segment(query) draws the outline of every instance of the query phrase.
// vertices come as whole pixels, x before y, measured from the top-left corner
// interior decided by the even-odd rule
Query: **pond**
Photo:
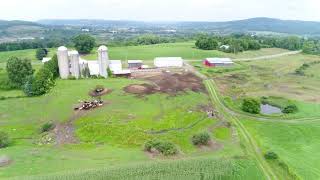
[[[261,104],[261,113],[264,114],[268,115],[275,114],[281,114],[282,112],[280,108],[267,104]]]

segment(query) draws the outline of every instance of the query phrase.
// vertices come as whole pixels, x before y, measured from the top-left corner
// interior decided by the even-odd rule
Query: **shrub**
[[[197,134],[192,137],[192,143],[195,145],[208,145],[209,142],[211,138],[210,137],[209,133],[208,132],[205,132]]]
[[[282,110],[283,113],[287,114],[294,113],[298,111],[298,109],[296,105],[292,104],[293,105],[289,105]]]
[[[166,156],[173,155],[177,154],[178,153],[178,149],[177,148],[173,143],[169,142],[162,141],[156,140],[146,141],[144,148],[145,150],[150,152],[153,148],[160,152],[162,154]]]
[[[27,80],[27,77],[30,77],[28,76],[33,75],[34,71],[32,68],[31,61],[28,59],[23,59],[15,57],[11,57],[8,61],[6,67],[6,68],[10,82],[13,85],[20,88],[23,87]]]
[[[268,152],[264,155],[265,159],[272,160],[278,159],[278,155],[274,152],[270,151]]]
[[[50,122],[48,122],[42,125],[40,130],[41,132],[41,133],[50,131],[51,130],[55,128],[55,127],[54,123]]]
[[[260,107],[260,102],[257,100],[253,98],[247,98],[243,100],[242,106],[242,110],[249,113],[256,114],[260,113],[261,108]]]
[[[1,132],[0,130],[0,148],[2,148],[7,147],[10,143],[10,139],[8,134],[4,132]]]

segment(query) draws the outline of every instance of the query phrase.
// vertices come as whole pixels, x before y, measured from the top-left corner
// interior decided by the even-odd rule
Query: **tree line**
[[[261,48],[280,48],[290,50],[302,50],[304,53],[309,54],[320,55],[320,40],[315,38],[311,39],[307,39],[296,36],[279,37],[256,36],[241,34],[236,34],[225,36],[213,36],[200,34],[196,39],[195,46],[200,49],[207,50],[220,50],[229,53],[236,53],[245,51],[250,50],[258,50]]]

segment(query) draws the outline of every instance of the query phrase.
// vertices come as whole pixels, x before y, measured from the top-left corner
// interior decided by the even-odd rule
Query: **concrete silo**
[[[80,65],[79,63],[80,59],[78,51],[71,51],[70,53],[69,51],[69,56],[71,64],[71,75],[78,79],[79,77],[80,79]]]
[[[108,48],[105,46],[100,46],[98,50],[98,57],[99,71],[99,75],[104,77],[107,78],[108,76],[107,69],[109,65],[109,63]]]
[[[70,72],[69,67],[68,49],[66,47],[62,46],[58,48],[58,54],[57,52],[58,60],[59,72],[61,79],[67,79],[69,75]]]

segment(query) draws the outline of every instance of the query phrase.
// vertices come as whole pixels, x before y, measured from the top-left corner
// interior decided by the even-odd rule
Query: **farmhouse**
[[[183,59],[180,57],[158,57],[154,59],[154,63],[155,67],[182,67],[183,65]]]
[[[131,69],[137,69],[142,68],[143,64],[142,60],[128,60],[128,68]]]
[[[220,67],[231,66],[235,63],[229,58],[206,58],[203,62],[204,65],[210,67]]]

